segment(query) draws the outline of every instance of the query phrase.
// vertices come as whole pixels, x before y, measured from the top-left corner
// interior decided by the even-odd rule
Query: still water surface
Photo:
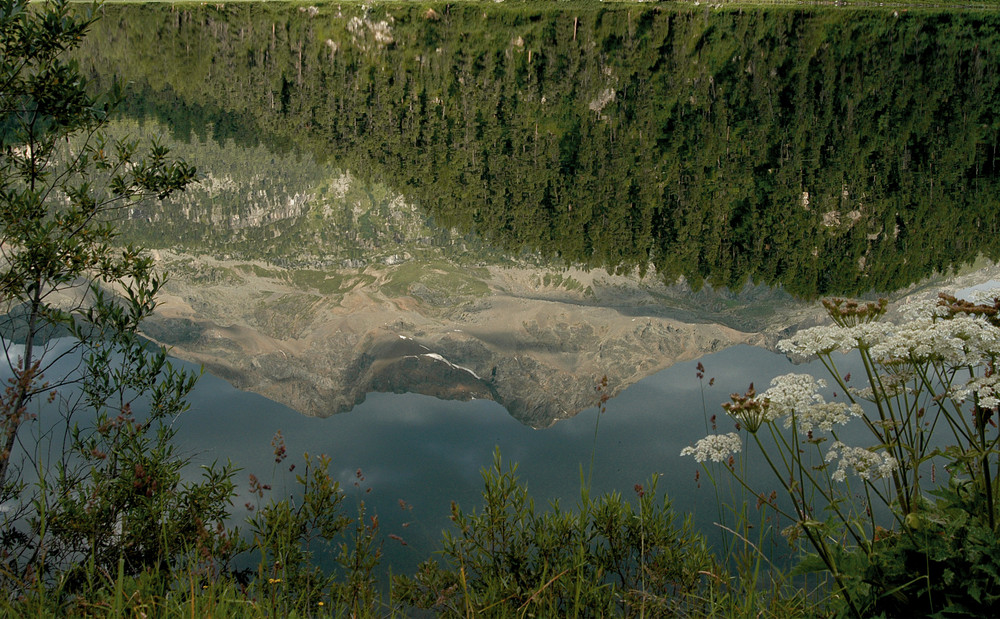
[[[719,405],[733,392],[744,392],[751,380],[763,387],[776,375],[807,369],[819,373],[822,367],[795,366],[783,356],[752,346],[739,346],[705,357],[704,401],[694,362],[678,364],[639,382],[608,402],[602,415],[595,407],[546,429],[534,430],[516,421],[499,405],[491,401],[453,402],[412,394],[374,394],[350,412],[323,419],[307,417],[255,394],[239,391],[217,378],[205,375],[192,397],[192,408],[175,422],[179,444],[202,463],[229,458],[240,464],[243,489],[250,471],[267,481],[274,470],[276,495],[293,491],[283,470],[291,463],[302,463],[301,453],[331,455],[332,470],[348,493],[348,509],[362,498],[377,511],[383,533],[401,535],[408,546],[386,540],[386,559],[396,573],[410,570],[438,546],[441,531],[449,526],[450,502],[454,500],[467,510],[480,506],[481,470],[491,465],[494,447],[500,449],[506,462],[513,461],[539,505],[555,498],[572,507],[579,499],[581,470],[585,476],[594,457],[593,491],[617,491],[627,495],[637,482],[647,486],[650,476],[658,476],[658,488],[672,498],[679,514],[691,513],[700,529],[718,543],[719,533],[715,490],[702,474],[701,488],[695,480],[695,460],[678,456],[681,449],[706,435],[707,414],[719,413],[719,432],[731,431]],[[275,465],[270,441],[280,429],[291,456],[281,465]],[[364,473],[366,493],[352,486],[358,469]],[[766,490],[772,489],[766,475],[753,474]],[[234,511],[237,516],[246,511],[241,497]],[[399,500],[413,507],[401,510]]]

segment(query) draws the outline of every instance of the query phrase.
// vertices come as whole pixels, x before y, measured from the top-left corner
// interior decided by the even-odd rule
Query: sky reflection
[[[803,369],[780,355],[751,346],[737,346],[701,359],[706,369],[704,402],[694,362],[681,363],[638,382],[608,402],[603,416],[594,407],[546,429],[533,430],[512,419],[500,405],[489,401],[455,402],[420,395],[375,393],[350,412],[323,419],[305,417],[255,394],[240,392],[216,377],[204,376],[192,398],[192,409],[176,421],[179,443],[201,463],[231,459],[244,469],[239,475],[241,490],[251,472],[274,486],[275,494],[291,492],[290,463],[302,464],[302,452],[331,455],[333,471],[347,491],[349,507],[361,499],[378,512],[383,533],[400,535],[409,544],[404,548],[387,541],[387,559],[397,571],[411,569],[437,547],[441,530],[449,526],[450,501],[454,500],[467,510],[480,506],[481,470],[491,464],[494,447],[499,447],[506,463],[515,462],[537,505],[559,498],[566,507],[578,504],[581,484],[594,460],[593,492],[618,491],[629,497],[636,483],[647,484],[652,475],[659,476],[659,491],[668,493],[679,513],[692,513],[701,529],[710,534],[719,518],[715,490],[702,474],[700,490],[694,476],[699,467],[692,458],[680,458],[680,450],[705,435],[706,415],[718,414],[719,432],[729,432],[731,423],[718,407],[733,392],[744,392],[752,380],[762,391],[774,376]],[[291,457],[275,466],[271,439],[280,429]],[[359,468],[366,479],[360,489],[353,486]],[[234,509],[237,518],[246,513],[242,498]],[[823,374],[818,364],[808,370]],[[413,509],[400,509],[400,499]]]

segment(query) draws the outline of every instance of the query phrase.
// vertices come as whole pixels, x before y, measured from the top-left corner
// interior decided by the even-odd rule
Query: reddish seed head
[[[389,534],[388,536],[389,538],[399,542],[402,546],[407,546],[407,544],[399,535],[393,534]]]
[[[287,456],[285,444],[281,431],[279,429],[273,437],[271,442],[274,452],[276,463],[281,463]]]

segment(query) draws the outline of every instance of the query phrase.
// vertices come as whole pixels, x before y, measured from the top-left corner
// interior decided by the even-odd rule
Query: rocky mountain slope
[[[606,375],[610,395],[663,368],[739,343],[764,343],[769,337],[694,318],[694,310],[662,303],[671,294],[669,287],[597,271],[542,272],[524,268],[483,267],[469,270],[440,263],[409,263],[328,273],[310,285],[294,284],[294,272],[270,266],[163,252],[155,253],[166,270],[175,273],[155,317],[146,326],[147,335],[172,347],[173,355],[203,364],[211,373],[310,415],[325,416],[349,410],[373,391],[421,393],[447,399],[492,398],[525,424],[542,428],[597,403],[596,385]],[[339,277],[342,287],[332,294],[318,290]],[[405,271],[413,271],[410,281],[398,281]]]

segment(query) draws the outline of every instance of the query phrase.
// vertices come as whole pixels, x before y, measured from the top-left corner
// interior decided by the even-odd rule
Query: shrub
[[[658,616],[689,612],[703,603],[706,580],[719,571],[703,538],[694,531],[688,518],[678,527],[669,500],[657,497],[655,476],[647,487],[637,486],[634,504],[617,493],[606,494],[594,501],[584,489],[578,509],[564,509],[556,501],[546,510],[539,510],[516,475],[516,465],[504,467],[497,449],[492,469],[483,471],[484,486],[482,511],[465,512],[453,503],[451,517],[456,531],[444,533],[441,561],[430,560],[422,564],[415,576],[395,578],[393,592],[401,601],[445,615],[508,616],[590,616],[647,614]]]
[[[162,348],[151,347],[139,337],[139,323],[153,311],[163,279],[139,248],[117,245],[116,217],[141,200],[165,197],[192,182],[196,171],[183,162],[170,160],[166,149],[154,143],[144,148],[131,141],[108,142],[100,132],[121,96],[118,91],[92,96],[85,80],[67,54],[81,39],[93,21],[89,13],[73,13],[65,1],[30,6],[25,0],[0,0],[0,225],[3,249],[0,259],[0,299],[7,386],[0,398],[0,533],[0,579],[8,596],[49,588],[55,599],[93,584],[93,575],[168,570],[192,548],[211,537],[216,552],[226,545],[221,524],[232,488],[232,467],[210,467],[200,482],[182,483],[180,473],[187,462],[173,451],[170,420],[187,408],[186,397],[197,377],[172,369]]]

